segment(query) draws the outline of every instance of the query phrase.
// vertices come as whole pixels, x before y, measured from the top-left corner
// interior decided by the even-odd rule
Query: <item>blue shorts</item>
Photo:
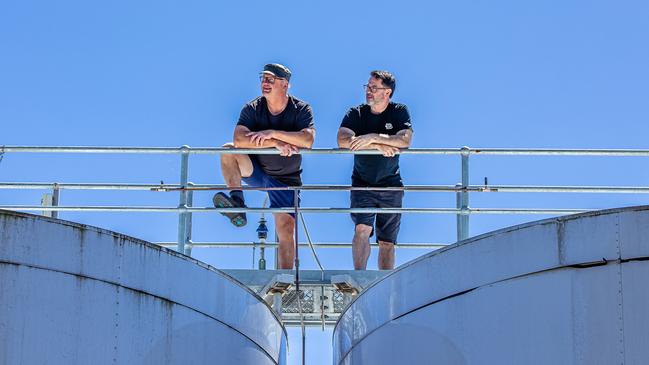
[[[257,160],[253,156],[251,159],[253,170],[251,176],[247,177],[242,177],[242,180],[249,186],[258,188],[281,187],[286,187],[288,186],[269,175],[264,171]],[[285,207],[294,208],[294,190],[272,190],[267,191],[270,202],[270,208],[283,208]],[[299,193],[298,191],[298,207],[300,202]],[[293,218],[295,218],[295,213],[290,213]]]

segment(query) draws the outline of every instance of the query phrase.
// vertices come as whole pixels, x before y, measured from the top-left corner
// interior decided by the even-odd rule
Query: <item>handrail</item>
[[[18,152],[27,153],[117,153],[172,154],[184,153],[193,154],[278,154],[277,149],[239,149],[216,147],[191,147],[187,146],[177,147],[122,147],[118,146],[106,147],[84,146],[4,146],[4,153],[14,153]],[[589,156],[649,156],[649,149],[548,149],[538,148],[534,149],[516,148],[475,148],[464,147],[460,148],[413,148],[400,150],[399,154],[461,155],[542,155]],[[325,148],[314,148],[312,149],[300,149],[300,154],[381,154],[381,151],[373,150],[352,151],[347,149]]]
[[[332,208],[300,207],[299,211],[303,213],[376,213],[427,214],[530,214],[553,215],[574,214],[586,212],[592,209],[547,209],[535,208],[531,209],[519,208],[468,208],[464,209],[458,208]],[[205,213],[209,212],[230,213],[248,212],[261,213],[294,213],[295,208],[223,208],[201,207],[165,207],[143,206],[138,207],[128,206],[40,206],[18,205],[0,205],[0,209],[27,211],[74,211],[97,212],[158,212]]]
[[[274,248],[278,247],[278,242],[261,242],[257,241],[247,242],[196,242],[192,241],[189,245],[195,247],[201,247],[205,248],[210,247],[235,248]],[[398,247],[402,249],[435,249],[445,247],[449,245],[448,243],[398,243]],[[311,243],[312,247],[329,249],[342,248],[352,248],[352,243],[337,242],[320,242],[320,243]],[[153,242],[159,246],[171,248],[176,246],[177,242]],[[300,242],[298,247],[310,247],[309,242]],[[379,247],[378,243],[370,243],[370,247]]]
[[[421,192],[461,192],[494,193],[500,192],[513,193],[547,192],[558,193],[611,193],[634,194],[649,194],[649,187],[639,186],[541,186],[519,185],[470,185],[466,187],[454,185],[407,185],[403,187],[354,187],[346,185],[305,185],[298,187],[278,187],[270,188],[240,187],[241,190],[265,191],[278,190],[325,191],[398,191]],[[170,191],[189,190],[197,191],[222,190],[231,190],[224,184],[196,184],[183,188],[177,184],[152,184],[86,183],[45,183],[33,182],[29,183],[11,182],[0,182],[0,189],[48,189],[56,187],[61,190],[123,190],[146,191]]]
[[[0,208],[27,211],[57,212],[61,211],[106,212],[170,212],[179,214],[178,233],[178,250],[191,255],[191,247],[200,247],[191,242],[191,218],[193,213],[222,212],[295,213],[351,213],[453,214],[457,216],[457,236],[459,241],[468,237],[469,216],[475,214],[530,214],[559,215],[585,212],[590,209],[487,208],[469,207],[469,193],[598,193],[649,194],[649,186],[555,186],[489,185],[469,185],[469,157],[483,155],[575,156],[632,156],[649,157],[649,149],[560,149],[518,148],[415,148],[400,150],[398,154],[444,155],[459,155],[461,159],[461,183],[454,185],[409,185],[402,187],[376,188],[353,187],[345,185],[307,185],[299,187],[269,188],[257,188],[243,187],[242,190],[342,191],[363,190],[400,190],[412,192],[455,192],[456,197],[456,208],[388,208],[379,209],[361,208],[329,208],[307,207],[279,208],[230,208],[194,207],[192,198],[195,191],[218,190],[229,190],[224,184],[194,184],[188,181],[189,156],[199,154],[278,154],[277,149],[240,149],[216,147],[139,147],[117,146],[2,146],[2,156],[13,153],[80,153],[103,154],[171,154],[181,156],[179,184],[80,183],[0,182],[0,189],[52,189],[54,197],[61,190],[131,190],[165,192],[178,192],[180,197],[179,205],[175,207],[135,206],[59,206],[56,202],[49,206],[17,205],[5,205]],[[380,155],[380,151],[373,150],[353,151],[346,149],[315,148],[298,150],[300,154],[331,154]]]

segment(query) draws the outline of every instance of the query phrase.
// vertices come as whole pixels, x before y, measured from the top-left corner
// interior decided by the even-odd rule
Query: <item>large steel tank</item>
[[[362,293],[344,312],[334,331],[334,364],[643,364],[649,362],[649,208],[645,206],[593,212],[519,225],[469,239],[426,255],[403,266]]]
[[[0,211],[0,364],[280,364],[285,362],[286,332],[277,316],[258,296],[222,272],[191,258],[146,242],[105,230],[64,221],[8,211]]]

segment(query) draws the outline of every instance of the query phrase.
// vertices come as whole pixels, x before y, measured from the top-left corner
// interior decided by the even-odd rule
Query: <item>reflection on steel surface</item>
[[[649,295],[645,287],[649,279],[649,205],[601,211],[545,220],[506,228],[466,240],[426,255],[406,264],[368,287],[343,312],[334,330],[334,364],[376,363],[429,364],[432,360],[444,364],[644,364],[649,356]]]

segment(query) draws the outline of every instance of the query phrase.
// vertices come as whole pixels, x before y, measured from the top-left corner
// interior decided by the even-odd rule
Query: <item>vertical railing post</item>
[[[184,254],[191,257],[192,251],[192,217],[193,217],[191,212],[186,212],[186,223],[185,230],[186,232]],[[193,204],[193,190],[189,190],[187,197],[187,206],[192,208]],[[187,185],[190,189],[194,185],[192,182],[188,182]]]
[[[60,191],[58,183],[54,183],[53,189],[52,200],[52,206],[54,207],[59,206],[59,203]],[[58,218],[58,211],[52,211],[51,217],[54,218]]]
[[[461,241],[462,239],[462,230],[463,224],[461,208],[462,208],[462,201],[461,192],[462,184],[458,182],[455,186],[456,190],[456,207],[458,211],[456,215],[456,235],[457,241]]]
[[[46,193],[43,194],[41,200],[41,206],[46,207],[55,207],[59,205],[59,190],[58,183],[54,183],[52,191],[52,194]],[[58,212],[53,210],[44,210],[41,215],[47,217],[58,218]]]
[[[460,194],[460,207],[461,211],[460,222],[460,236],[457,240],[463,240],[469,238],[469,194],[467,189],[469,185],[469,164],[470,148],[466,146],[461,148],[461,178],[462,190]]]
[[[178,242],[177,251],[181,253],[185,253],[185,246],[187,239],[187,212],[183,210],[179,211],[178,230]],[[181,147],[180,185],[183,189],[187,187],[188,178],[189,146],[185,145]],[[188,201],[188,190],[180,190],[179,203],[179,209],[186,209]]]

